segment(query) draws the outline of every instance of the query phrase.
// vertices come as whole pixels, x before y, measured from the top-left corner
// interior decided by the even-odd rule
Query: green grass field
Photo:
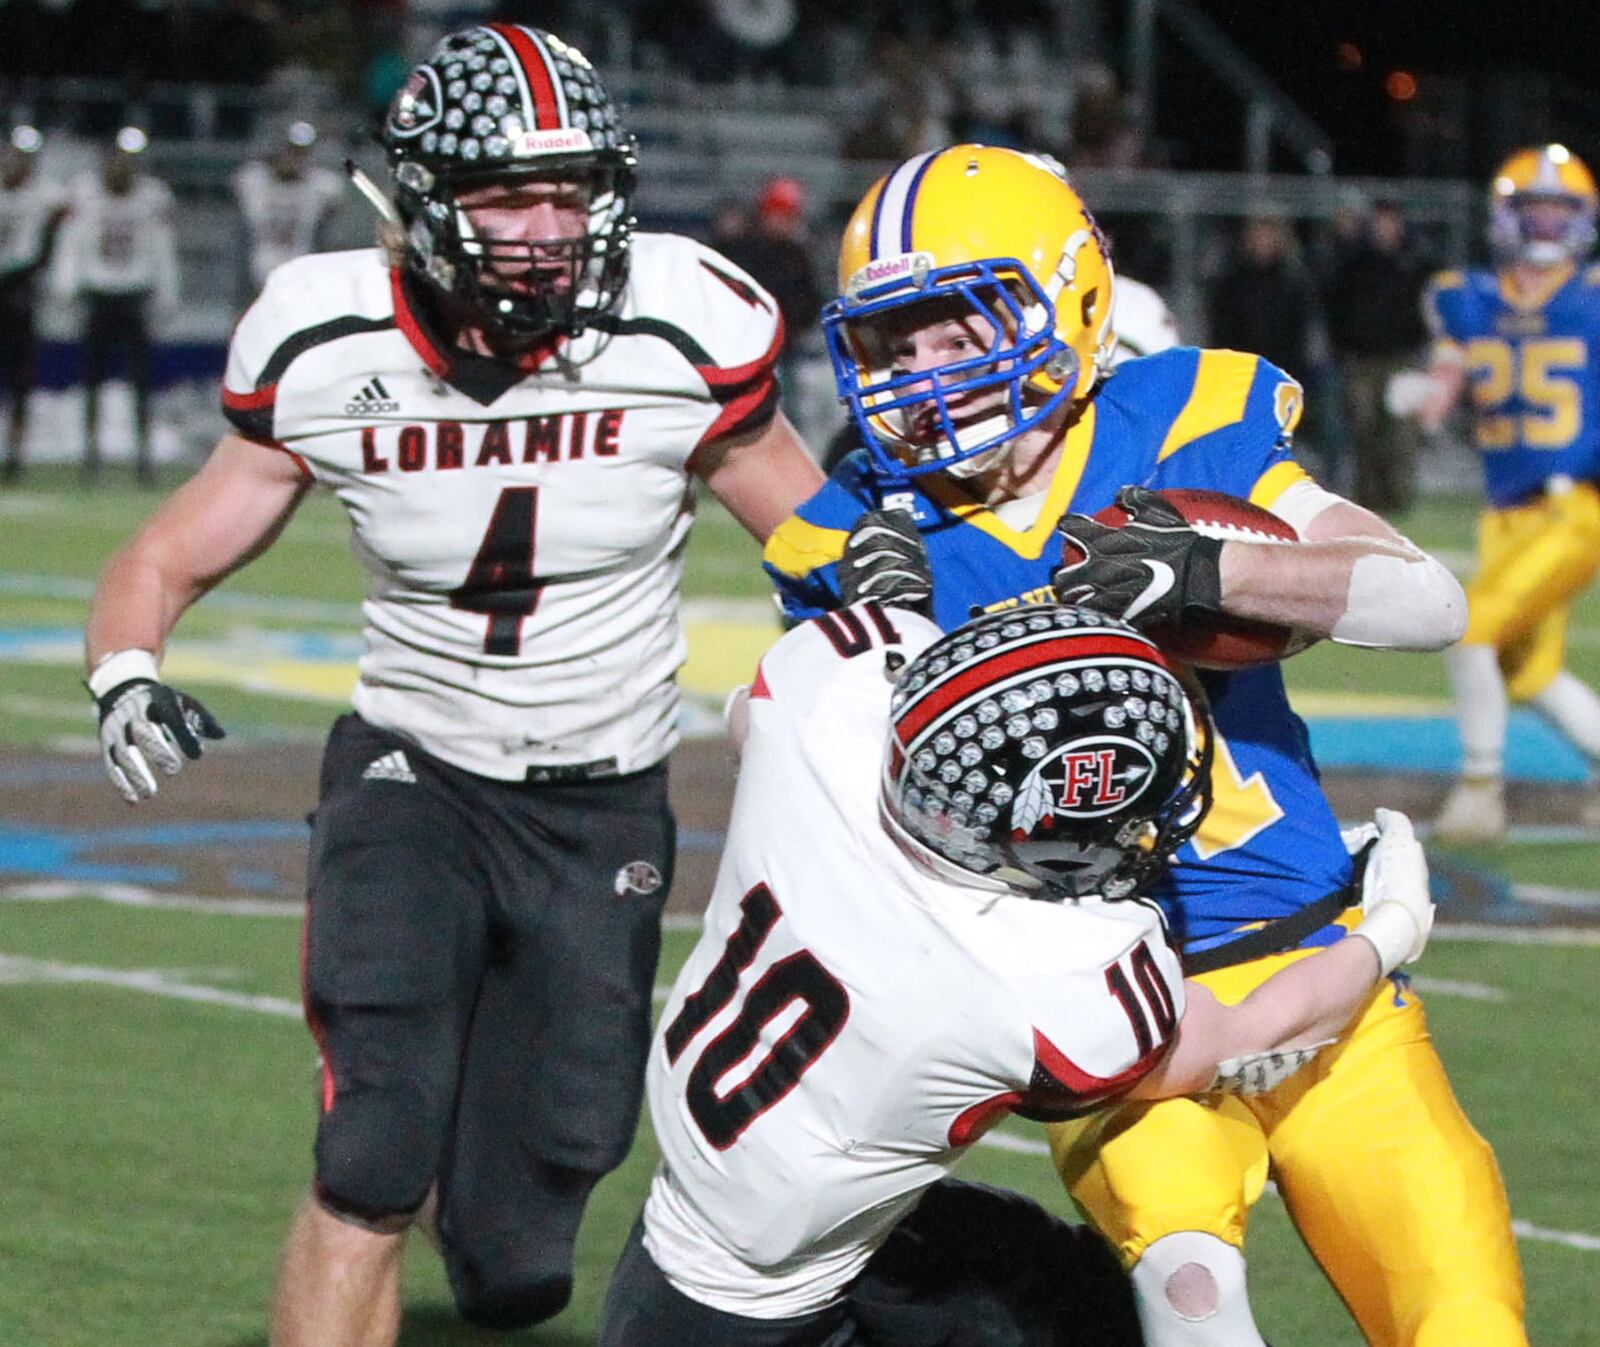
[[[0,905],[0,1347],[95,1347],[124,1341],[163,1347],[262,1347],[265,1301],[282,1228],[308,1174],[314,1113],[314,1049],[298,1017],[298,924],[283,917],[143,908],[69,898]],[[1438,939],[1421,970],[1434,1034],[1465,1106],[1499,1153],[1520,1230],[1532,1340],[1544,1347],[1593,1344],[1600,1315],[1600,1100],[1589,1056],[1600,964],[1594,943],[1492,943]],[[73,477],[40,474],[25,492],[0,494],[0,642],[0,732],[0,749],[86,751],[92,727],[77,673],[47,638],[82,626],[87,584],[154,501],[125,487],[79,496]],[[180,628],[185,641],[251,648],[284,632],[352,633],[361,586],[336,505],[315,499],[272,552],[201,605]],[[1255,1211],[1249,1246],[1255,1302],[1265,1333],[1282,1347],[1349,1347],[1360,1338],[1294,1235],[1279,1201],[1269,1194]],[[583,1236],[578,1296],[568,1312],[526,1339],[552,1347],[590,1342],[609,1267],[635,1215],[654,1157],[647,1134],[623,1169],[599,1189]],[[1316,649],[1289,666],[1297,691],[1443,697],[1446,688],[1439,660]],[[338,710],[334,702],[249,690],[224,678],[192,684],[237,736],[315,738]],[[688,592],[697,599],[762,599],[767,591],[751,545],[725,515],[706,510],[690,553]],[[1577,889],[1599,888],[1600,845],[1512,845],[1467,859],[1514,879]],[[490,1342],[455,1322],[435,1257],[419,1242],[408,1263],[408,1345]],[[976,1147],[966,1176],[1016,1186],[1059,1208],[1062,1200],[1033,1128],[1013,1122],[1004,1133],[1013,1148]],[[1471,504],[1444,500],[1401,522],[1420,542],[1458,553],[1470,547]],[[1600,681],[1600,603],[1590,594],[1574,611],[1573,668]],[[693,936],[672,931],[659,981],[669,983]]]

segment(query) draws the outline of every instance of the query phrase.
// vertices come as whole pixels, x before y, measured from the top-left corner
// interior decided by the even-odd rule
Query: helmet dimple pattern
[[[560,128],[536,127],[521,95],[522,86],[499,38],[487,28],[475,28],[446,36],[414,71],[394,101],[385,123],[383,140],[393,155],[409,140],[430,160],[428,168],[445,175],[453,168],[481,172],[501,164],[522,167],[540,154],[525,147],[524,135],[540,130],[568,129],[586,132],[592,151],[631,152],[632,140],[622,129],[614,106],[585,56],[550,33],[539,34],[551,57],[549,72],[565,106]]]
[[[1192,742],[1185,721],[1186,693],[1156,648],[1129,626],[1089,610],[1049,605],[1025,614],[990,614],[943,638],[905,669],[890,702],[898,753],[891,750],[885,788],[891,811],[912,836],[958,866],[982,874],[1000,868],[1007,845],[1055,839],[1119,844],[1123,825],[1144,824],[1170,811],[1184,781]],[[1094,764],[1102,797],[1080,801],[1063,773],[1074,770],[1068,758]]]

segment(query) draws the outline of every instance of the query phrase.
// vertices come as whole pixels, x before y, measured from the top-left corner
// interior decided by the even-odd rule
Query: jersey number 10
[[[750,988],[736,1018],[703,1048],[688,1077],[685,1097],[691,1115],[712,1146],[725,1151],[759,1117],[787,1095],[839,1034],[850,1014],[847,990],[807,950],[801,950],[774,963]],[[688,998],[664,1034],[668,1060],[675,1064],[690,1042],[734,1000],[742,973],[748,968],[783,914],[767,886],[759,883],[741,899],[741,920],[702,986]],[[775,1043],[751,1066],[748,1061],[760,1046],[764,1029],[781,1016],[787,1025]],[[738,1066],[744,1073],[735,1088],[721,1089],[723,1079]]]

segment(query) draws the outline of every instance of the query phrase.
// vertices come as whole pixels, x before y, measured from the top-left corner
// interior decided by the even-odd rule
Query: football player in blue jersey
[[[767,542],[764,561],[796,618],[863,596],[922,602],[947,629],[976,611],[1052,598],[1059,585],[1139,624],[1194,621],[1216,611],[1283,624],[1310,635],[1378,649],[1441,649],[1461,635],[1465,598],[1450,574],[1376,517],[1320,488],[1292,458],[1302,390],[1290,376],[1253,354],[1179,347],[1111,369],[1114,280],[1104,238],[1053,162],[1017,152],[963,145],[911,159],[871,188],[847,226],[840,259],[841,296],[823,315],[837,380],[866,442]],[[1146,1340],[1156,1347],[1261,1344],[1246,1297],[1242,1245],[1247,1212],[1273,1173],[1300,1231],[1373,1344],[1523,1344],[1521,1283],[1504,1191],[1491,1153],[1454,1101],[1414,993],[1399,984],[1382,992],[1314,1062],[1245,1101],[1217,1096],[1134,1106],[1051,1129],[1055,1162],[1073,1198],[1131,1271]],[[1354,864],[1319,785],[1304,725],[1291,711],[1276,664],[1203,675],[1218,727],[1211,811],[1159,895],[1189,970],[1232,1003],[1284,964],[1347,934]],[[1146,489],[1204,488],[1248,499],[1294,526],[1300,542],[1271,546],[1202,538]],[[1134,517],[1118,535],[1085,517],[1122,498]],[[1063,533],[1073,538],[1087,560],[1063,568]]]
[[[1596,240],[1596,182],[1580,159],[1558,144],[1512,154],[1493,179],[1491,236],[1498,269],[1445,272],[1433,280],[1424,304],[1435,338],[1428,374],[1410,402],[1425,428],[1436,429],[1463,391],[1470,388],[1475,441],[1482,453],[1488,507],[1480,522],[1478,574],[1468,587],[1469,619],[1463,642],[1448,654],[1463,752],[1463,773],[1435,822],[1435,834],[1469,842],[1501,839],[1506,827],[1502,763],[1509,700],[1527,701],[1600,769],[1600,696],[1564,667],[1567,607],[1600,568],[1600,370],[1600,267],[1580,268]],[[1600,826],[1600,798],[1590,798],[1583,810],[1585,821]]]

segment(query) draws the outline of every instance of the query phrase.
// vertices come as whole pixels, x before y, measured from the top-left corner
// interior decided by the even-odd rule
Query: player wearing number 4
[[[768,541],[765,558],[791,613],[805,618],[851,593],[925,603],[946,630],[976,611],[1071,594],[1152,629],[1202,631],[1245,617],[1364,647],[1441,649],[1459,636],[1466,612],[1460,585],[1376,516],[1318,487],[1294,461],[1290,441],[1302,405],[1297,383],[1252,354],[1180,347],[1109,369],[1114,277],[1099,230],[1053,165],[1015,152],[962,146],[910,160],[872,188],[848,224],[840,259],[841,298],[824,313],[840,389],[868,443]],[[1146,1341],[1158,1347],[1260,1347],[1246,1293],[1243,1241],[1248,1213],[1271,1170],[1301,1234],[1376,1347],[1521,1343],[1521,1285],[1504,1192],[1491,1154],[1456,1105],[1411,990],[1375,995],[1327,1054],[1263,1096],[1142,1103],[1051,1129],[1056,1163],[1073,1197],[1130,1269]],[[1218,728],[1212,812],[1156,890],[1189,973],[1232,1002],[1289,962],[1345,936],[1356,878],[1277,664],[1202,674]],[[1299,537],[1272,545],[1203,537],[1155,489],[1209,489],[1253,503]],[[1134,519],[1119,531],[1089,519],[1121,495]]]
[[[773,300],[723,258],[682,237],[633,233],[634,149],[588,60],[548,32],[500,23],[451,35],[406,80],[383,127],[395,200],[364,184],[384,213],[383,248],[306,257],[278,268],[234,335],[222,399],[234,431],[105,571],[86,637],[108,771],[131,803],[221,732],[197,703],[160,682],[159,657],[179,614],[210,587],[269,546],[311,489],[329,489],[347,509],[369,581],[356,707],[329,736],[312,836],[304,975],[307,1016],[324,1057],[314,1185],[290,1230],[273,1311],[273,1347],[378,1347],[396,1340],[401,1239],[432,1189],[450,1283],[463,1314],[479,1324],[515,1328],[556,1314],[570,1294],[574,1234],[589,1191],[631,1145],[641,1097],[661,908],[671,878],[674,840],[664,761],[677,736],[678,586],[698,478],[760,539],[821,479],[775,402],[780,323]]]
[[[1509,700],[1527,701],[1600,769],[1600,697],[1564,667],[1567,605],[1592,579],[1600,562],[1600,331],[1600,268],[1578,269],[1595,241],[1597,190],[1584,164],[1559,144],[1520,151],[1505,162],[1493,181],[1491,235],[1499,271],[1447,272],[1434,280],[1424,303],[1435,340],[1428,374],[1399,375],[1391,383],[1390,404],[1436,430],[1465,387],[1472,390],[1474,437],[1481,452],[1489,507],[1479,525],[1480,572],[1468,586],[1469,618],[1463,641],[1447,654],[1463,751],[1462,775],[1435,822],[1435,833],[1465,841],[1497,841],[1506,831],[1502,762]],[[1600,826],[1600,797],[1589,798],[1585,820]]]
[[[943,1179],[965,1150],[1008,1112],[1036,1119],[1082,1116],[1119,1098],[1258,1089],[1313,1055],[1400,960],[1418,956],[1431,921],[1425,862],[1403,816],[1383,814],[1356,933],[1227,1004],[1185,978],[1157,908],[1141,896],[1205,813],[1211,740],[1205,712],[1155,645],[1125,624],[1085,609],[1051,605],[983,616],[947,635],[916,613],[865,603],[801,624],[766,654],[741,712],[747,729],[728,839],[702,937],[668,998],[650,1055],[648,1095],[663,1160],[611,1283],[601,1347],[840,1347],[860,1343],[1129,1347],[1139,1339],[1124,1289],[1096,1275],[1095,1247],[1026,1201]],[[1137,690],[1137,716],[1106,689]]]

